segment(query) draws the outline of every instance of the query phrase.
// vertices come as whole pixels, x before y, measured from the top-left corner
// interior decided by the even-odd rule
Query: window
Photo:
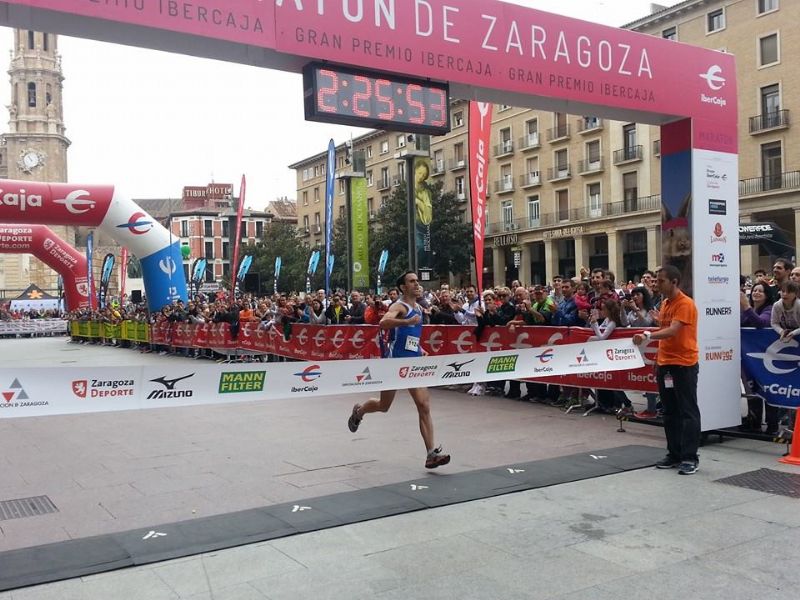
[[[500,130],[499,134],[500,138],[500,146],[499,153],[508,153],[513,150],[512,135],[511,128],[505,128]]]
[[[662,38],[669,40],[677,40],[677,32],[675,26],[669,28],[662,31]]]
[[[52,88],[51,84],[46,84],[45,105],[46,106],[50,105],[52,102]]]
[[[623,190],[624,208],[626,212],[637,210],[638,188],[638,172],[634,172],[636,171],[623,174]]]
[[[508,110],[512,108],[510,105],[505,104],[502,104],[498,105],[498,112],[502,112]]]
[[[345,214],[345,207],[340,205],[338,213],[338,217],[341,219],[344,218]]]
[[[778,62],[780,58],[779,53],[778,34],[775,33],[759,39],[759,66],[767,66]]]
[[[28,100],[28,107],[36,107],[37,103],[36,90],[36,85],[34,82],[30,82],[27,84]]]
[[[504,191],[508,191],[513,189],[513,183],[512,164],[506,164],[501,166],[501,189]]]
[[[209,260],[214,258],[214,243],[210,241],[206,241],[204,245],[205,247],[205,258]]]
[[[540,223],[540,203],[538,195],[528,196],[527,202],[528,208],[528,227],[538,227]]]
[[[264,226],[264,222],[262,221],[257,221],[256,224],[255,237],[259,239],[263,238]]]
[[[558,216],[560,221],[569,221],[569,191],[565,189],[556,191],[556,203],[558,211]]]
[[[302,194],[302,201],[304,206],[307,206],[308,204],[308,191],[303,191]]]
[[[594,140],[586,144],[586,157],[589,167],[595,168],[599,166],[600,162],[600,149],[600,140]]]
[[[309,215],[304,215],[303,218],[303,227],[305,232],[309,232]]]
[[[388,188],[390,184],[389,181],[389,168],[384,166],[381,170],[381,188]]]
[[[240,230],[242,240],[246,240],[248,236],[247,232],[248,230],[248,221],[243,219]]]
[[[725,16],[724,9],[720,8],[707,14],[707,33],[711,33],[725,29]]]
[[[320,233],[321,231],[321,216],[319,212],[316,212],[314,218],[314,229],[315,229],[314,233]]]
[[[224,260],[230,260],[231,256],[230,251],[230,243],[228,242],[222,242],[222,254],[221,258]]]
[[[205,276],[205,281],[209,283],[215,282],[214,281],[213,265],[206,265]]]
[[[453,113],[452,122],[453,120],[453,127],[462,127],[464,124],[464,115],[463,111],[458,111]]]
[[[462,176],[455,178],[455,183],[456,193],[459,198],[462,199],[465,197],[465,178]]]
[[[555,157],[556,173],[558,177],[564,177],[569,175],[568,150],[567,149],[563,149],[555,152]]]
[[[28,40],[28,49],[32,49],[31,50],[35,49],[35,32],[33,31],[29,31],[27,32]]]
[[[374,215],[375,211],[374,204],[374,198],[368,198],[367,200],[368,208],[368,212],[370,216]]]
[[[443,150],[438,150],[434,152],[434,156],[433,171],[437,173],[441,173],[444,172],[444,154]]]
[[[382,209],[387,204],[389,200],[389,196],[387,195],[382,195],[381,198],[380,205]]]
[[[380,154],[385,154],[389,152],[389,144],[388,140],[385,140],[381,142],[381,149]]]
[[[778,10],[779,6],[779,0],[757,0],[758,8],[758,13],[759,15]]]
[[[398,148],[402,148],[406,146],[406,138],[405,134],[401,134],[396,136],[396,147]]]
[[[372,158],[373,154],[372,146],[370,145],[368,145],[366,149],[366,158]]]
[[[602,213],[601,190],[601,184],[598,182],[587,185],[587,196],[589,208],[589,213],[590,217],[599,217]]]
[[[761,146],[761,160],[763,183],[763,189],[766,190],[778,189],[782,187],[782,155],[781,142],[772,142]]]
[[[223,278],[229,278],[230,276],[231,267],[230,263],[223,263],[222,268],[223,266]]]
[[[761,88],[761,107],[762,119],[767,127],[773,127],[778,125],[778,114],[780,110],[780,92],[778,83]]]
[[[204,236],[207,237],[213,237],[213,222],[210,220],[204,220],[203,224],[204,226]]]
[[[636,124],[628,124],[623,126],[623,137],[624,147],[627,151],[637,145],[636,139]]]
[[[49,51],[49,36],[46,32],[43,35],[43,49],[45,52]]]
[[[368,170],[366,173],[367,185],[370,186],[370,187],[374,185],[374,181],[373,172],[372,170]]]
[[[320,188],[316,187],[313,191],[314,195],[314,202],[319,204],[320,200]]]
[[[533,119],[525,122],[525,129],[526,133],[525,146],[530,147],[539,145],[538,119]]]
[[[503,225],[505,230],[507,231],[511,229],[513,225],[513,205],[512,201],[504,201],[501,206],[501,212]]]
[[[458,166],[463,166],[465,160],[465,156],[464,143],[463,142],[454,145],[454,149],[455,159]]]
[[[346,180],[344,179],[339,179],[338,182],[338,192],[341,196],[345,193],[346,185]]]
[[[406,179],[406,163],[401,161],[398,165],[397,171],[398,175],[398,180],[403,183]]]
[[[526,184],[532,185],[533,184],[537,184],[540,182],[539,157],[533,157],[526,160]]]
[[[307,181],[310,177],[310,169],[308,168],[304,168],[302,174],[302,179],[303,181]]]
[[[339,156],[337,160],[338,167],[339,169],[343,169],[345,165],[345,156],[343,155],[344,156]]]
[[[181,237],[189,237],[189,229],[188,225],[189,225],[188,221],[184,220],[183,219],[180,223],[180,233]]]

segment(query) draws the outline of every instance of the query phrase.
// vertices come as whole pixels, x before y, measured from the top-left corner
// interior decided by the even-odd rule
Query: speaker
[[[132,290],[130,294],[130,301],[135,304],[140,304],[143,300],[142,295],[142,291],[140,290]]]
[[[260,277],[259,273],[249,273],[245,275],[243,283],[243,292],[251,292],[258,293],[260,290]]]

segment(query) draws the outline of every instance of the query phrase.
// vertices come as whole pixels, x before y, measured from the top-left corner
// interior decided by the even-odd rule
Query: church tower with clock
[[[0,136],[0,177],[9,179],[60,182],[67,181],[67,151],[71,141],[65,136],[62,93],[63,79],[57,35],[26,30],[15,30],[9,70],[11,90],[8,111],[9,117],[7,133]],[[6,299],[12,295],[14,290],[23,290],[32,282],[54,294],[57,284],[57,274],[34,258],[26,255],[0,255],[0,289],[5,291]],[[50,226],[55,232],[71,245],[75,242],[74,227]]]

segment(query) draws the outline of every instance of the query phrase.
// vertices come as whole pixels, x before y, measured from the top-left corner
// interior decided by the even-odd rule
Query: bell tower
[[[53,34],[24,30],[14,30],[14,42],[9,70],[11,90],[10,97],[8,131],[0,137],[0,175],[8,179],[59,182],[67,181],[67,150],[71,142],[65,135],[63,104],[63,77],[58,46],[58,37]],[[6,255],[0,258],[0,288],[7,290],[24,289],[32,282],[49,291],[57,287],[57,275],[36,259],[28,256]],[[75,238],[74,228],[54,225],[53,230],[70,244],[74,244]]]

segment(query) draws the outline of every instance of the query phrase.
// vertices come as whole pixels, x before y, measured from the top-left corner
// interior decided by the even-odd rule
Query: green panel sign
[[[351,214],[350,218],[352,247],[352,283],[353,289],[365,290],[369,288],[369,217],[367,197],[367,182],[365,178],[354,178],[350,180],[351,190]]]

